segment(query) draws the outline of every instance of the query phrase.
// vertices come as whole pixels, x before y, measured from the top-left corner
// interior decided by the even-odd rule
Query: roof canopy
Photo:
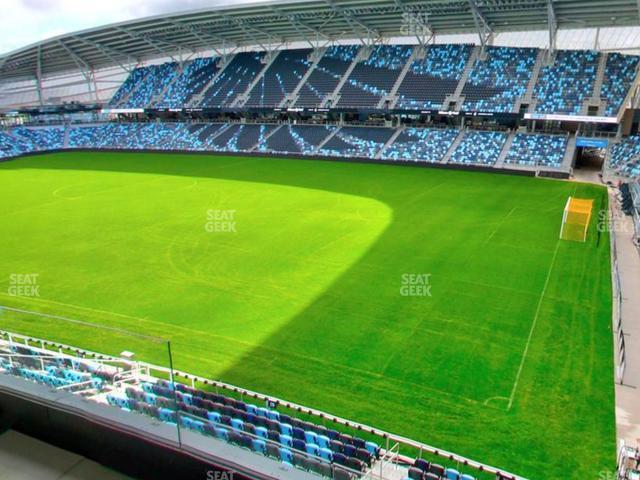
[[[217,6],[211,8],[145,18],[59,36],[17,50],[0,57],[0,80],[45,76],[75,70],[86,71],[116,65],[130,65],[149,58],[247,46],[270,46],[301,41],[330,41],[359,38],[366,42],[390,37],[438,34],[479,32],[483,35],[508,31],[544,30],[551,25],[563,29],[639,25],[639,0],[351,0],[287,0]]]

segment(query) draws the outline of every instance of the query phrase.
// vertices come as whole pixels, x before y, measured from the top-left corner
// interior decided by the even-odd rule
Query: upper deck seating
[[[538,49],[528,48],[487,47],[485,60],[477,59],[461,93],[465,97],[462,110],[472,111],[513,112],[516,100],[525,94],[538,54]]]
[[[534,96],[537,100],[535,109],[535,113],[546,113],[576,115],[581,113],[583,102],[592,95],[597,71],[599,54],[593,51],[573,50],[562,50],[557,52],[553,65],[543,67],[534,90]]]
[[[610,52],[607,58],[605,73],[601,90],[600,96],[603,101],[606,101],[605,116],[616,116],[625,99],[636,76],[640,58],[639,56],[625,55],[615,52]]]
[[[332,94],[337,87],[340,81],[357,55],[360,47],[355,45],[330,46],[325,52],[322,58],[318,63],[316,67],[300,90],[295,105],[301,107],[319,107],[327,97]]]
[[[158,104],[158,107],[169,108],[181,108],[187,106],[194,95],[201,93],[206,86],[215,76],[219,70],[219,58],[206,57],[208,58],[199,58],[189,62],[177,79],[169,86],[162,99]]]
[[[200,107],[228,107],[234,102],[239,95],[244,94],[251,83],[264,67],[263,61],[266,52],[243,52],[235,55],[233,59],[218,76],[204,93],[202,101],[199,104]]]
[[[383,97],[389,94],[409,57],[412,53],[414,47],[405,45],[379,45],[374,48],[369,58],[357,64],[340,91],[340,99],[336,105],[346,107],[376,107]]]
[[[250,107],[273,107],[277,106],[284,100],[286,96],[292,93],[305,75],[311,64],[308,58],[313,50],[311,49],[301,49],[299,50],[286,50],[280,51],[261,79],[252,90],[245,106]]]
[[[442,109],[446,95],[454,93],[462,76],[473,47],[469,45],[455,44],[433,45],[428,47],[424,58],[414,60],[409,69],[398,90],[398,97],[397,108],[416,109]]]

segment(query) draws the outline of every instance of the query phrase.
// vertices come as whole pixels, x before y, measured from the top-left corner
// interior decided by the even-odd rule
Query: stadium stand
[[[609,155],[610,159],[610,166],[616,171],[623,175],[631,177],[636,177],[640,175],[640,135],[631,135],[611,147]]]
[[[341,429],[333,428],[308,417],[300,418],[290,410],[284,411],[226,395],[218,390],[204,390],[178,382],[172,382],[152,376],[139,369],[135,375],[123,375],[123,369],[102,356],[98,359],[76,356],[17,343],[10,337],[9,341],[0,338],[0,374],[6,374],[82,396],[88,401],[111,406],[133,415],[143,415],[174,427],[179,424],[181,428],[269,457],[287,465],[328,478],[351,480],[364,476],[386,452],[370,435],[368,439]],[[406,467],[409,478],[475,480],[472,476],[419,457],[412,459]],[[132,368],[130,364],[126,366],[127,372]]]
[[[598,63],[599,54],[595,51],[567,50],[561,50],[556,53],[555,60],[552,65],[543,67],[535,89],[534,96],[537,100],[535,109],[536,113],[551,113],[573,115],[580,114],[584,100],[591,96],[593,91]]]
[[[163,96],[162,100],[158,101],[158,107],[167,108],[180,108],[188,105],[193,96],[199,94],[202,90],[214,77],[219,69],[218,65],[219,63],[218,58],[207,57],[196,59],[188,63],[179,76],[169,87]]]
[[[13,136],[8,133],[0,131],[0,159],[15,157],[33,151],[30,146],[20,141]]]
[[[347,157],[375,158],[377,154],[394,133],[394,129],[386,128],[343,127],[326,143],[321,147],[317,153],[321,155]]]
[[[258,83],[252,90],[245,106],[252,107],[278,106],[296,87],[303,78],[311,64],[308,58],[313,50],[311,49],[302,49],[298,50],[284,50],[280,52]]]
[[[230,106],[239,95],[244,93],[252,81],[264,67],[263,60],[265,56],[265,52],[243,52],[237,54],[214,81],[210,87],[203,93],[203,97],[198,106],[203,107],[221,107]]]
[[[616,116],[636,76],[640,57],[628,55],[624,55],[617,52],[612,52],[608,54],[603,84],[602,84],[600,96],[602,100],[606,102],[605,112],[605,116]]]
[[[340,98],[337,105],[347,107],[376,107],[380,102],[382,98],[389,94],[409,57],[412,53],[413,47],[404,45],[379,45],[374,48],[368,59],[362,61],[357,64],[340,91]]]
[[[285,125],[267,139],[266,144],[260,146],[258,151],[263,152],[297,154],[309,155],[313,153],[325,138],[326,138],[338,127],[330,126],[296,125]]]
[[[43,128],[33,128],[19,127],[12,130],[11,135],[22,143],[28,146],[29,151],[43,151],[63,148],[64,144],[64,139],[65,129],[61,127]]]
[[[454,93],[462,76],[473,47],[469,45],[460,45],[448,44],[428,46],[424,59],[417,59],[413,61],[406,75],[398,89],[398,101],[395,107],[410,109],[438,109],[442,108],[446,95]]]
[[[383,159],[389,160],[423,162],[438,162],[442,160],[460,131],[456,129],[420,128],[405,128],[389,147],[386,148],[382,155]]]
[[[462,110],[476,111],[512,112],[517,99],[525,94],[536,61],[538,49],[529,48],[487,47],[485,60],[477,59],[461,93],[465,97]]]
[[[543,166],[556,168],[561,166],[565,153],[567,145],[567,137],[560,135],[530,134],[517,133],[515,137],[505,159],[505,163],[514,164],[536,166]]]
[[[328,48],[320,61],[298,93],[298,97],[295,105],[299,107],[317,107],[321,105],[328,96],[332,94],[347,71],[349,67],[358,54],[359,47],[354,45],[346,45],[344,46],[333,46]]]
[[[508,135],[502,132],[488,131],[468,131],[460,143],[451,155],[450,161],[454,163],[492,165],[497,161]]]
[[[158,100],[158,96],[168,87],[178,74],[178,63],[166,63],[161,65],[154,65],[146,67],[141,67],[147,71],[139,81],[137,86],[120,106],[123,108],[144,108],[150,106],[153,101]]]
[[[132,91],[140,85],[148,71],[146,68],[135,68],[130,74],[114,94],[109,103],[109,107],[120,107],[123,101],[125,101]]]

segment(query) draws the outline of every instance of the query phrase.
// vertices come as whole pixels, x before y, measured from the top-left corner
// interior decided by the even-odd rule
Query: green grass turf
[[[602,209],[606,191],[590,185],[493,174],[376,165],[279,159],[151,154],[67,153],[27,158],[0,164],[0,274],[1,304],[42,311],[171,339],[177,368],[289,399],[426,442],[532,478],[592,478],[615,467],[615,453],[609,240],[597,235],[594,218],[587,244],[558,241],[562,210],[569,195],[596,199],[596,208]],[[163,344],[59,321],[35,321],[5,314],[0,320],[3,327],[110,353],[133,349],[141,358],[166,363]],[[38,273],[39,297],[25,298],[8,296],[11,273]],[[431,274],[431,296],[401,296],[400,289],[403,274]],[[208,210],[235,210],[236,233],[207,233]]]

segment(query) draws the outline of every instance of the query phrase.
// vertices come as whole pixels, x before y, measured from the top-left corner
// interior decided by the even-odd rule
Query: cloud
[[[3,34],[0,38],[0,54],[8,52],[58,35],[147,16],[212,7],[225,4],[239,4],[246,3],[251,0],[178,0],[59,0],[4,0],[2,6]]]

